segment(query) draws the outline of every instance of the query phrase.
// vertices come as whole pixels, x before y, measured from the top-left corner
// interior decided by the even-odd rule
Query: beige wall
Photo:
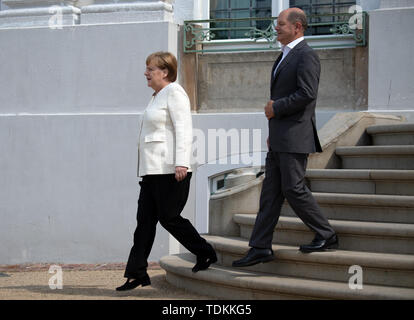
[[[187,71],[196,73],[193,80],[197,82],[197,87],[190,90],[196,94],[194,108],[199,112],[241,112],[262,111],[269,97],[269,91],[270,71],[275,60],[280,52],[267,52],[228,53],[206,54],[199,54],[192,64],[187,66]],[[322,110],[347,111],[358,111],[367,109],[367,93],[368,61],[367,48],[350,48],[346,49],[329,49],[317,50],[321,60],[322,69],[317,109]],[[188,58],[192,54],[184,54]],[[197,66],[193,63],[198,60]]]

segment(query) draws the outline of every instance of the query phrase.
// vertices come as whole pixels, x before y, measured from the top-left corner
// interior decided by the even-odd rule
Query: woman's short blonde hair
[[[177,67],[178,65],[176,57],[171,53],[169,52],[160,52],[162,51],[153,53],[147,57],[146,62],[147,67],[149,64],[153,62],[157,67],[164,70],[166,69],[168,70],[168,74],[167,79],[171,82],[175,82],[177,78]]]

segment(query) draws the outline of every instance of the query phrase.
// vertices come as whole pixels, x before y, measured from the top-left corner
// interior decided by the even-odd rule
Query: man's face
[[[277,20],[277,25],[275,29],[276,29],[277,33],[277,39],[282,45],[286,45],[293,41],[296,38],[300,31],[297,25],[292,23],[288,21],[288,15],[286,11],[282,12],[281,12]]]

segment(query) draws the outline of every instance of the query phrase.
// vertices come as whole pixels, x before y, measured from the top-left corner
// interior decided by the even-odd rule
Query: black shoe
[[[324,239],[320,240],[321,239],[316,238],[308,245],[301,245],[299,249],[302,252],[307,253],[320,251],[324,251],[327,249],[337,249],[339,245],[338,236],[335,234],[328,239]]]
[[[144,277],[132,280],[133,279],[128,278],[125,284],[121,286],[116,288],[117,291],[125,291],[134,289],[140,285],[142,285],[142,287],[147,286],[151,284],[150,279],[148,275],[144,276]]]
[[[274,259],[273,251],[270,249],[265,249],[251,248],[245,257],[239,260],[233,261],[232,266],[235,267],[242,267],[251,266],[259,263],[263,263],[271,261]]]
[[[214,251],[214,255],[210,257],[197,257],[197,262],[193,268],[192,267],[192,272],[195,273],[202,270],[206,270],[210,265],[216,262],[217,262],[217,257],[215,252]]]

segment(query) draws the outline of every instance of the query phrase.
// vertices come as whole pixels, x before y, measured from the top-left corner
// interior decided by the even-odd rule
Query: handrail
[[[184,21],[184,53],[199,52],[240,51],[252,51],[275,50],[279,49],[277,39],[277,33],[275,29],[277,17],[268,17],[264,18],[255,17],[251,18],[219,19],[193,20],[188,20]],[[324,27],[329,28],[329,34],[340,39],[345,38],[355,40],[345,46],[366,46],[367,42],[366,31],[367,12],[360,12],[358,13],[345,13],[314,15],[308,16],[309,24],[309,31],[316,27]],[[238,47],[223,49],[211,49],[207,48],[207,44],[231,45],[235,45],[236,42],[254,45],[250,47]],[[220,39],[220,32],[225,32],[228,34],[239,31],[239,37],[234,38]],[[257,22],[265,22],[268,21],[268,24],[264,24],[267,28],[257,28]],[[234,26],[238,23],[248,23],[248,26]],[[311,38],[315,38],[315,35],[307,34]],[[327,47],[336,47],[328,44]],[[328,19],[333,21],[322,21]],[[240,31],[242,35],[240,38]]]

